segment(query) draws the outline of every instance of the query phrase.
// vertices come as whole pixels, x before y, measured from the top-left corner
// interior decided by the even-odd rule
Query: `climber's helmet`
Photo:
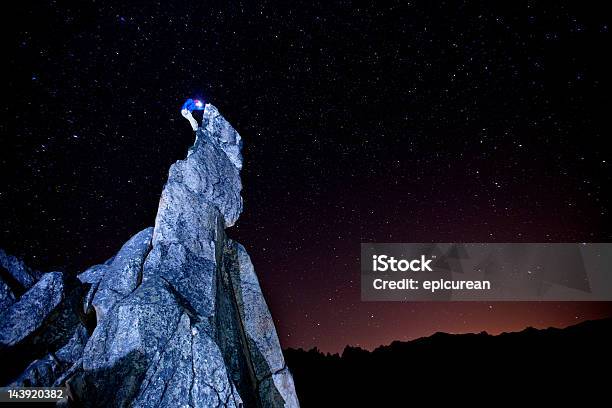
[[[205,108],[204,102],[202,100],[196,99],[195,100],[190,98],[186,100],[181,109],[182,110],[186,110],[190,112],[191,112],[195,110],[204,110]]]

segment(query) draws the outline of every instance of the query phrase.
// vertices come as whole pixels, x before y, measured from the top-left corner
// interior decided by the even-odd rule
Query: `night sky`
[[[544,2],[398,2],[365,6],[346,1],[250,2],[163,2],[19,1],[6,16],[16,28],[6,45],[1,136],[0,246],[40,269],[76,273],[113,255],[130,236],[153,223],[169,165],[184,157],[195,136],[178,111],[185,98],[196,96],[215,105],[244,138],[244,213],[229,233],[249,250],[284,346],[339,351],[347,344],[369,347],[437,332],[508,331],[527,327],[565,326],[585,319],[612,316],[611,303],[361,303],[359,291],[359,250],[361,242],[536,242],[611,241],[610,193],[612,174],[610,147],[610,22],[603,4]]]

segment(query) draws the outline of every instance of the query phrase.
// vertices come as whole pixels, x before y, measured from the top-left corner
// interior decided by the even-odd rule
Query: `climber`
[[[181,114],[189,121],[194,131],[198,131],[197,130],[199,126],[196,120],[192,115],[192,111],[197,110],[204,110],[205,106],[203,102],[198,99],[194,99],[196,100],[190,98],[184,103],[181,110]]]

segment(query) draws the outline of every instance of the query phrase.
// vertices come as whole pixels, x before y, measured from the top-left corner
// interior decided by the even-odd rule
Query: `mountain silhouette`
[[[485,332],[474,334],[453,334],[441,333],[407,342],[397,341],[370,351],[348,345],[341,354],[324,354],[315,348],[308,351],[297,349],[285,349],[285,358],[294,377],[297,393],[302,407],[398,407],[430,405],[436,406],[442,403],[450,403],[454,406],[480,404],[519,403],[527,406],[539,400],[545,403],[572,398],[606,400],[611,360],[610,347],[612,343],[612,318],[588,321],[562,329],[551,328],[539,330],[530,327],[520,332],[491,335]]]

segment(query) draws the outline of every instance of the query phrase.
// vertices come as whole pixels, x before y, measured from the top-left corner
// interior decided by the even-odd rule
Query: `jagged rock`
[[[15,303],[20,296],[28,289],[32,287],[42,274],[30,268],[20,259],[14,256],[7,254],[4,250],[0,249],[0,313]]]
[[[272,318],[260,288],[259,282],[248,254],[243,246],[229,239],[227,242],[226,257],[230,259],[226,266],[232,281],[233,292],[242,324],[242,328],[251,362],[258,386],[260,400],[264,406],[282,406],[281,401],[284,401],[287,406],[299,406],[292,377],[286,366],[280,345]]]
[[[41,273],[30,268],[20,259],[14,256],[7,254],[4,250],[0,249],[0,266],[8,272],[11,278],[15,280],[24,290],[31,288],[41,276]]]
[[[4,368],[0,372],[0,383],[12,382],[32,361],[43,358],[47,353],[56,351],[66,344],[73,335],[79,322],[77,310],[81,292],[79,288],[67,281],[61,272],[45,273],[38,282],[11,306],[2,312],[0,316],[0,359],[3,363]]]
[[[240,136],[212,105],[206,105],[202,125],[196,134],[196,141],[185,159],[172,164],[160,201],[154,228],[145,229],[130,239],[113,258],[80,274],[78,279],[89,288],[86,295],[75,297],[85,322],[95,308],[97,324],[84,346],[85,328],[79,324],[73,340],[29,366],[16,383],[28,382],[44,385],[68,385],[71,404],[95,407],[120,406],[145,407],[299,407],[292,377],[285,364],[275,328],[249,257],[242,246],[226,237],[225,229],[236,222],[242,210],[240,170],[242,163]],[[61,298],[50,289],[47,294],[37,293],[34,298],[57,305]],[[7,326],[0,331],[5,335],[15,331]]]
[[[133,400],[144,378],[149,365],[154,364],[157,358],[173,347],[171,341],[175,334],[182,311],[174,296],[162,281],[153,280],[143,284],[127,298],[120,301],[99,323],[84,350],[82,365],[83,371],[80,375],[81,390],[75,392],[85,405],[96,406],[122,406]],[[105,391],[110,388],[117,390],[111,395]]]
[[[64,282],[62,273],[58,272],[46,273],[30,290],[23,295],[19,301],[14,304],[0,315],[0,348],[13,346],[41,327],[42,327],[46,320],[59,305],[64,298],[65,292]]]
[[[24,386],[47,386],[55,384],[56,380],[78,361],[83,353],[83,349],[88,339],[88,333],[84,326],[79,325],[74,334],[67,344],[54,353],[50,353],[29,365],[26,369],[11,385],[15,387]]]
[[[223,117],[213,105],[207,103],[203,117],[202,127],[204,130],[204,134],[210,135],[214,135],[221,148],[227,155],[230,160],[238,170],[241,170],[243,162],[241,153],[242,145],[241,137],[229,123]]]
[[[95,265],[89,268],[85,271],[78,275],[78,279],[85,284],[90,284],[89,289],[85,297],[82,306],[83,312],[86,316],[94,312],[93,301],[94,297],[96,293],[102,277],[103,277],[107,269],[108,263],[103,264]]]
[[[89,269],[78,277],[82,282],[93,284],[86,298],[85,313],[89,311],[91,305],[95,309],[97,320],[101,320],[109,309],[118,301],[130,294],[142,281],[142,271],[144,260],[150,249],[153,229],[150,227],[133,236],[107,264],[98,265]]]
[[[5,310],[12,305],[16,301],[15,296],[9,286],[0,278],[0,313]]]
[[[108,265],[107,263],[95,265],[89,268],[85,271],[78,275],[79,280],[84,283],[94,284],[98,284],[104,275],[107,269]]]
[[[78,326],[68,343],[55,353],[57,360],[66,365],[71,365],[77,362],[82,356],[84,348],[89,338],[89,334],[83,325],[78,325]]]

